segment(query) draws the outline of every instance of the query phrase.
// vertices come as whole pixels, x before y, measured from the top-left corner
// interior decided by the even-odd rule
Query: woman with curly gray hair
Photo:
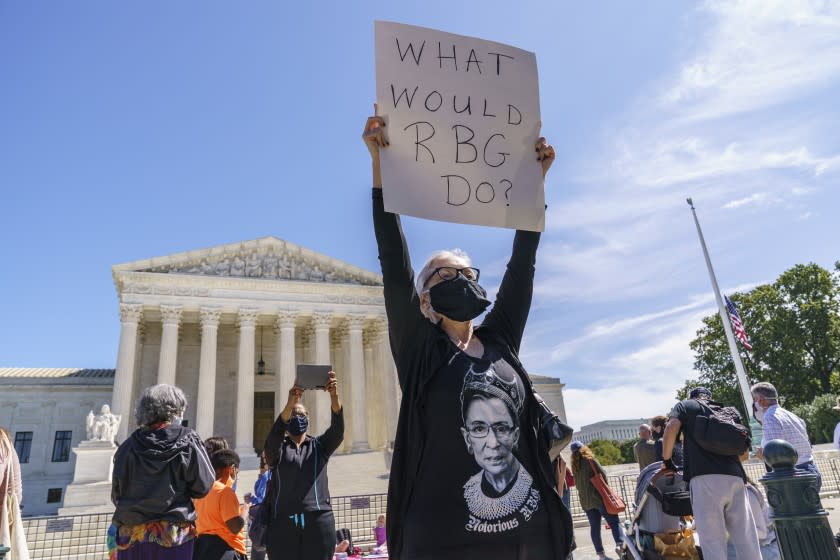
[[[138,401],[135,416],[138,428],[119,448],[115,455],[112,482],[112,500],[116,508],[108,537],[109,550],[112,559],[133,560],[148,558],[187,560],[193,557],[196,517],[192,499],[204,497],[213,486],[215,474],[198,433],[180,424],[188,402],[182,390],[172,385],[160,384],[145,388]]]

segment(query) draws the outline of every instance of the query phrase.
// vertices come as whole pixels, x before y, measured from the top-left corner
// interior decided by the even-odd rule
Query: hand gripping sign
[[[377,21],[375,25],[377,100],[380,114],[386,122],[390,147],[380,153],[385,207],[390,212],[443,221],[539,231],[544,229],[544,196],[542,171],[534,150],[540,129],[539,92],[535,54],[498,43],[402,24]]]

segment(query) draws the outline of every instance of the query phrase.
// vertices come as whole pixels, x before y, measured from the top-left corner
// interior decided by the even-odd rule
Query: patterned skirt
[[[108,548],[110,560],[192,560],[196,534],[194,525],[187,523],[183,523],[161,520],[155,520],[143,524],[131,526],[119,526],[112,524],[108,531]]]

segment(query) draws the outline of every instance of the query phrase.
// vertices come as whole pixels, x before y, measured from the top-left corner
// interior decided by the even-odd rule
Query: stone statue
[[[276,278],[278,273],[278,267],[279,261],[272,248],[270,252],[266,254],[263,260],[262,269],[262,273],[263,277],[268,278]]]
[[[223,259],[216,264],[216,274],[220,276],[229,276],[230,272],[230,263],[228,259]]]
[[[245,262],[240,255],[236,255],[234,258],[230,273],[231,276],[242,277],[245,275]]]
[[[213,275],[215,269],[213,265],[209,263],[207,259],[202,259],[200,267],[200,274],[205,275]]]
[[[316,264],[310,271],[310,280],[315,281],[324,281],[324,274]]]
[[[108,404],[103,404],[100,414],[94,415],[92,409],[87,416],[86,424],[88,440],[103,441],[113,443],[121,421],[121,415],[112,414]]]
[[[292,261],[292,279],[299,280],[309,280],[309,271],[305,261],[294,258]]]
[[[291,279],[291,266],[289,260],[285,255],[286,254],[281,254],[278,263],[278,272],[277,277],[283,279]]]
[[[247,277],[253,278],[257,278],[262,276],[262,260],[260,255],[256,251],[252,251],[248,257],[246,261],[246,269],[245,273]]]

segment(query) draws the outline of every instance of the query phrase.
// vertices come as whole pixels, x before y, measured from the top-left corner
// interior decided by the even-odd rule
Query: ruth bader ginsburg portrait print
[[[540,495],[532,476],[515,455],[520,437],[520,418],[525,401],[524,386],[512,368],[502,360],[489,363],[484,371],[476,371],[480,366],[474,362],[466,373],[461,393],[462,433],[468,453],[472,456],[479,470],[467,480],[463,487],[465,503],[469,513],[466,529],[471,532],[498,533],[514,530],[531,519],[540,506]]]

